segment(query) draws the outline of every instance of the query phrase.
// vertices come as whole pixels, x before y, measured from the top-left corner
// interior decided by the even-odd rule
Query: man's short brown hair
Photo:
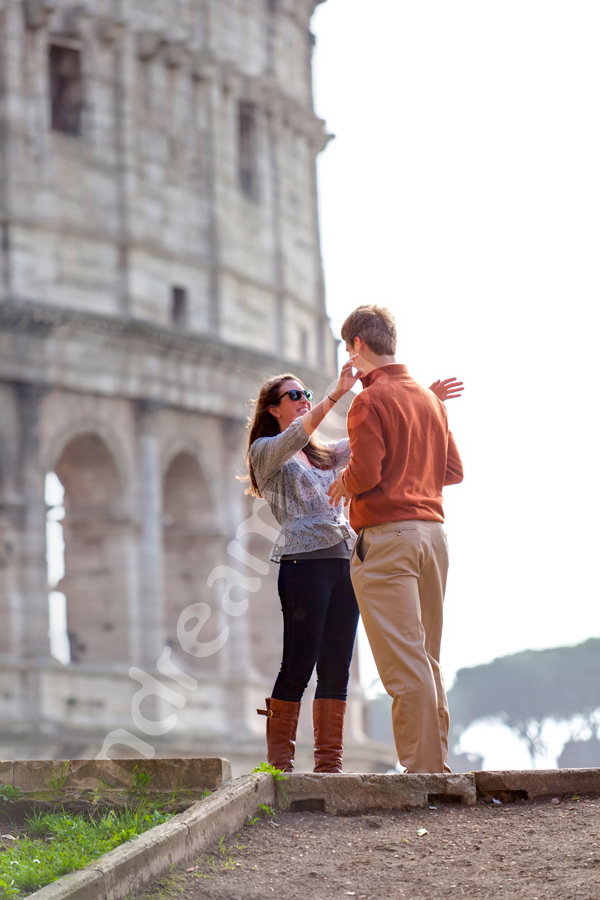
[[[394,318],[388,309],[371,304],[360,306],[350,314],[342,325],[341,334],[343,340],[349,345],[353,345],[355,336],[361,338],[373,353],[382,356],[395,354],[397,337]]]

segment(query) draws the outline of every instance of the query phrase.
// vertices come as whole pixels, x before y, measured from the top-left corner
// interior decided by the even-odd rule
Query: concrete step
[[[464,774],[292,774],[278,787],[278,804],[280,808],[292,811],[321,811],[335,815],[347,815],[458,802],[467,805],[474,805],[478,799],[508,801],[520,799],[526,800],[552,796],[600,794],[600,768],[588,769],[476,772]]]

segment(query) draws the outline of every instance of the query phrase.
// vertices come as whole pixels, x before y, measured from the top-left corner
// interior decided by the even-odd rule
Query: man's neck
[[[395,356],[389,355],[380,356],[369,351],[367,356],[367,353],[361,354],[360,366],[366,375],[378,368],[388,365],[396,364]]]

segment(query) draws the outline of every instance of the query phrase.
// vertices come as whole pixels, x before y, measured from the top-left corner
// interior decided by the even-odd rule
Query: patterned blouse
[[[250,457],[257,483],[281,529],[280,533],[273,547],[270,559],[279,563],[282,556],[333,547],[343,541],[349,541],[349,548],[357,537],[344,514],[342,504],[331,506],[327,491],[349,459],[349,440],[344,439],[328,445],[336,453],[333,469],[321,470],[308,466],[294,456],[305,447],[309,439],[302,425],[302,417],[297,417],[284,431],[275,436],[258,438],[250,447]]]

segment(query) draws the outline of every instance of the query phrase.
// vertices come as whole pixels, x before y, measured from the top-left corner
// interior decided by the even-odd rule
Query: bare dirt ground
[[[325,900],[353,897],[357,900],[431,900],[467,898],[550,900],[600,900],[600,798],[575,798],[540,802],[480,803],[474,807],[443,805],[433,808],[350,817],[337,817],[315,812],[278,813],[275,817],[263,816],[255,825],[249,825],[201,857],[182,866],[132,900],[254,900],[273,897],[283,900]]]

